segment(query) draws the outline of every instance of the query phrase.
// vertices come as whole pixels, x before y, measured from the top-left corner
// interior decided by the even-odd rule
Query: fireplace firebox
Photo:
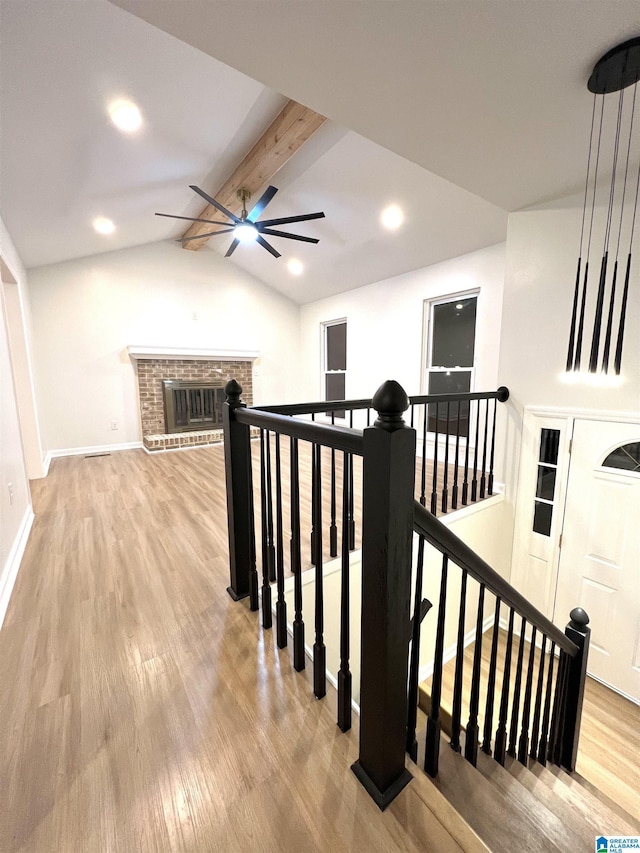
[[[192,430],[203,430],[220,428],[222,424],[222,407],[225,399],[224,388],[203,381],[163,380],[165,427],[167,433],[177,433]]]

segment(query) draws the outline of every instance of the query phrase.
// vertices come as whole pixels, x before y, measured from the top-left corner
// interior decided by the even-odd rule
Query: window
[[[603,467],[611,468],[640,473],[640,442],[632,442],[619,446],[607,455],[602,464]]]
[[[466,393],[472,390],[474,366],[477,296],[468,294],[428,302],[428,343],[426,349],[426,394]],[[429,416],[429,430],[443,432],[446,428],[446,416],[443,405],[439,407],[439,416],[437,425],[435,418],[435,406],[431,406]],[[469,404],[464,402],[459,410],[460,435],[466,437],[469,429]],[[449,408],[449,433],[454,435],[458,421],[458,404],[451,404]]]
[[[345,400],[347,355],[347,325],[346,320],[339,320],[323,324],[324,346],[324,363],[323,367],[325,400]],[[335,411],[335,417],[345,418],[345,411]]]
[[[558,456],[560,437],[560,430],[541,428],[540,446],[537,470],[537,479],[534,506],[533,531],[547,537],[551,536],[551,528],[558,462]]]

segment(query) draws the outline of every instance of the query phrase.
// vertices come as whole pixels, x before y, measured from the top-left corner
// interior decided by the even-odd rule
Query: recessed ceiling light
[[[115,226],[112,220],[102,217],[98,217],[93,222],[93,226],[96,231],[100,234],[104,235],[108,235],[112,234],[115,230]]]
[[[462,310],[464,307],[465,306],[461,303],[457,303],[455,306],[455,309],[458,310]]]
[[[142,117],[139,109],[134,103],[126,101],[118,101],[111,105],[109,112],[112,121],[122,132],[131,133],[136,131],[142,126]]]
[[[244,222],[235,226],[233,233],[235,239],[237,239],[241,242],[248,242],[255,241],[258,235],[258,231],[256,227],[249,222]]]
[[[404,213],[400,207],[395,204],[391,204],[382,211],[380,216],[380,220],[383,226],[389,230],[396,230],[404,223]]]
[[[301,275],[304,270],[304,266],[301,261],[296,258],[290,258],[287,263],[287,267],[291,274],[296,275],[296,276]]]

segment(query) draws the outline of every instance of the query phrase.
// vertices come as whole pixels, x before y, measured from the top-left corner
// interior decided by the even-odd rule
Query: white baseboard
[[[51,450],[47,452],[44,462],[45,472],[48,473],[49,467],[52,459],[65,456],[90,455],[114,452],[140,448],[143,446],[141,441],[110,444],[68,448]]]
[[[27,508],[5,565],[0,576],[0,629],[3,623],[21,562],[34,519],[34,515],[31,503]]]
[[[43,459],[43,477],[46,477],[48,475],[51,462],[52,458],[52,454],[49,450],[45,455]]]
[[[433,660],[419,668],[418,681],[420,683],[433,675],[434,665]],[[443,666],[451,660],[456,657],[457,649],[457,642],[444,650],[443,657]],[[475,626],[464,635],[463,646],[465,648],[475,642],[476,632]],[[483,635],[493,625],[494,619],[494,613],[484,619],[482,629]]]

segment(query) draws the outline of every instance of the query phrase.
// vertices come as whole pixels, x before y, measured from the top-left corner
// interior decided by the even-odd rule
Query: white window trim
[[[345,396],[346,394],[346,374],[347,370],[338,370],[330,371],[326,369],[327,362],[326,339],[326,328],[333,326],[343,324],[347,325],[347,337],[348,335],[348,325],[346,316],[337,319],[321,322],[320,327],[320,337],[321,341],[320,354],[320,392],[318,400],[325,400],[326,388],[325,378],[327,373],[337,374],[341,373],[345,375]]]

